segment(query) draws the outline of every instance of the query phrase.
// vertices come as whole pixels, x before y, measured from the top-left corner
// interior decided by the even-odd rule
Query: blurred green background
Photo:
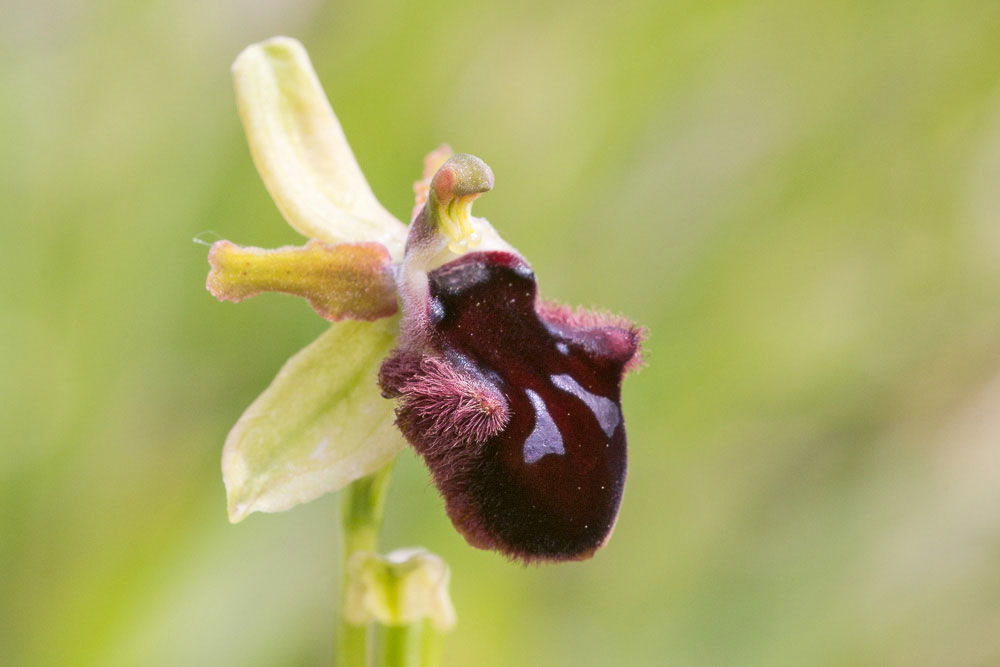
[[[524,568],[467,546],[449,524],[423,465],[408,451],[401,457],[391,491],[383,547],[423,544],[450,562],[459,624],[446,645],[448,665],[1000,665],[1000,2],[728,2],[631,0],[615,4],[538,2],[92,2],[6,0],[0,30],[0,189],[4,289],[0,295],[0,665],[310,665],[330,663],[335,609],[336,498],[229,526],[218,462],[225,433],[286,359],[325,328],[302,301],[270,294],[237,306],[217,303],[205,292],[206,248],[190,241],[202,231],[264,247],[301,241],[281,219],[254,171],[236,114],[228,67],[241,47],[278,33],[304,41],[373,190],[391,211],[405,218],[423,154],[443,141],[484,158],[496,173],[497,188],[475,207],[533,262],[546,297],[618,310],[651,328],[647,368],[626,382],[624,403],[630,441],[630,477],[617,531],[607,547],[587,563]]]

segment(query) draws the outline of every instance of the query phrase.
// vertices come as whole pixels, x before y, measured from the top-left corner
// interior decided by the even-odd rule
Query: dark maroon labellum
[[[523,561],[585,559],[605,542],[614,525],[622,496],[626,469],[626,439],[620,403],[621,379],[638,348],[639,333],[621,322],[536,303],[536,283],[530,267],[518,257],[506,252],[470,253],[429,273],[429,344],[439,357],[429,361],[400,351],[387,361],[380,378],[388,395],[400,397],[399,426],[425,459],[444,498],[450,518],[473,546],[496,549]]]

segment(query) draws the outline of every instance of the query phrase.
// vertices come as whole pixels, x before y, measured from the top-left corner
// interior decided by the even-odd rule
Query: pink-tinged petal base
[[[497,550],[523,562],[589,558],[607,539],[614,525],[623,492],[626,467],[626,439],[620,404],[620,385],[626,369],[635,366],[642,332],[623,320],[536,302],[536,284],[529,266],[520,258],[508,252],[470,253],[428,274],[427,337],[422,350],[410,340],[384,363],[379,377],[385,394],[399,398],[397,424],[428,464],[453,523],[473,546]]]
[[[449,144],[443,144],[424,157],[424,167],[421,179],[415,182],[413,186],[415,197],[415,202],[411,217],[411,221],[415,219],[423,208],[427,200],[432,179],[441,166],[453,155],[453,151]]]

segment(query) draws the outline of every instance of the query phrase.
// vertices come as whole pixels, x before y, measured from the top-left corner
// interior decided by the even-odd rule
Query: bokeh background
[[[258,0],[99,2],[5,0],[0,23],[0,211],[3,251],[0,304],[0,661],[4,665],[313,665],[331,662],[337,551],[335,497],[233,526],[227,523],[218,459],[225,433],[286,359],[325,328],[306,304],[269,294],[237,306],[217,303],[205,292],[206,248],[191,241],[203,232],[262,247],[296,243],[255,174],[236,114],[228,68],[242,46],[278,33],[304,41],[374,192],[397,216],[406,217],[423,153],[445,141],[492,164],[498,187],[476,205],[533,263],[547,297],[617,310],[650,327],[647,368],[626,382],[624,404],[630,439],[630,480],[615,536],[589,563],[524,568],[467,546],[451,527],[422,464],[407,451],[396,468],[382,546],[425,545],[450,562],[459,624],[446,643],[448,665],[1000,665],[1000,3],[986,1],[747,2],[632,0],[617,3]]]

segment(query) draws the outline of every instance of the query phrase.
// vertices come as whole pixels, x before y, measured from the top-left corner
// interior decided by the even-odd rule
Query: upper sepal
[[[255,165],[271,196],[290,225],[305,236],[329,243],[375,241],[385,245],[395,260],[401,258],[407,229],[377,201],[358,165],[303,46],[296,39],[276,37],[247,47],[239,54],[232,67],[237,103]]]

